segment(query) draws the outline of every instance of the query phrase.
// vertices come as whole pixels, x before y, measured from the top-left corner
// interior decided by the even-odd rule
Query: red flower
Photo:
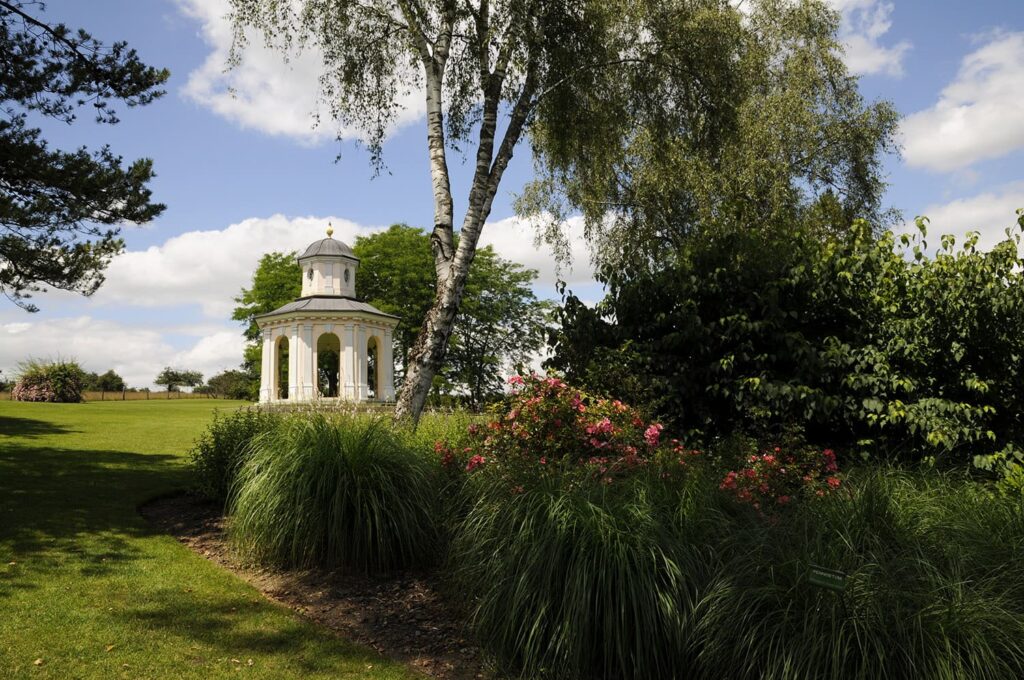
[[[828,477],[826,481],[829,487],[834,490],[839,488],[841,483],[838,478],[833,476],[834,477]]]
[[[474,454],[469,460],[466,467],[466,471],[469,472],[485,463],[486,459],[482,456],[478,454]]]

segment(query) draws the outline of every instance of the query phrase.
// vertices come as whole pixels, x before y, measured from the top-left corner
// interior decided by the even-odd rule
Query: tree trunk
[[[410,351],[405,379],[397,397],[396,418],[418,422],[435,377],[442,365],[483,225],[489,214],[498,186],[531,111],[535,89],[534,69],[527,65],[527,76],[509,118],[509,124],[495,156],[495,144],[498,113],[507,66],[512,52],[509,45],[502,49],[492,73],[482,66],[483,108],[474,175],[471,186],[467,211],[460,230],[458,247],[454,249],[453,210],[449,177],[446,163],[442,103],[442,86],[450,32],[439,37],[433,55],[422,41],[420,49],[426,77],[427,119],[428,144],[434,199],[435,226],[431,236],[437,282],[435,300]]]

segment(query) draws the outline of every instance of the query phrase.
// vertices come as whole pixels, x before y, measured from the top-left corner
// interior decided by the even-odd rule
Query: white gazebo
[[[312,243],[298,259],[302,274],[302,296],[272,312],[255,317],[263,338],[260,402],[304,402],[322,399],[335,399],[355,401],[394,401],[392,333],[400,320],[356,299],[355,279],[359,261],[347,245],[332,238],[333,229],[327,229],[328,238]]]

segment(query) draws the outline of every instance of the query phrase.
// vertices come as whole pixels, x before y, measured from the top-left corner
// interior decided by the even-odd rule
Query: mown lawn
[[[0,403],[0,678],[319,678],[406,678],[415,676],[399,664],[387,661],[364,648],[345,642],[263,599],[255,589],[151,528],[135,510],[145,499],[188,485],[187,450],[212,417],[214,409],[236,408],[237,403],[203,400],[58,404]]]

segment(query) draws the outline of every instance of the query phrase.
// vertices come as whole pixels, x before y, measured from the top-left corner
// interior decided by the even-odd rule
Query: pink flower
[[[469,472],[478,467],[484,464],[486,460],[482,455],[476,454],[469,459],[466,467],[466,471]]]
[[[546,457],[542,457],[539,459],[539,463],[542,465],[546,465],[547,461]]]
[[[644,439],[648,445],[653,447],[658,445],[661,433],[664,426],[658,423],[653,423],[644,431]]]
[[[781,505],[785,505],[789,503],[791,499],[791,497],[786,495],[782,495],[777,498],[777,502]]]
[[[517,375],[513,375],[508,378],[507,382],[509,385],[520,386],[525,384],[524,380],[521,376]]]
[[[613,433],[612,432],[614,428],[610,420],[605,416],[602,420],[595,424],[589,425],[585,428],[586,433],[589,435]]]
[[[841,484],[840,480],[836,477],[829,477],[826,481],[829,487],[834,490],[838,488]]]

